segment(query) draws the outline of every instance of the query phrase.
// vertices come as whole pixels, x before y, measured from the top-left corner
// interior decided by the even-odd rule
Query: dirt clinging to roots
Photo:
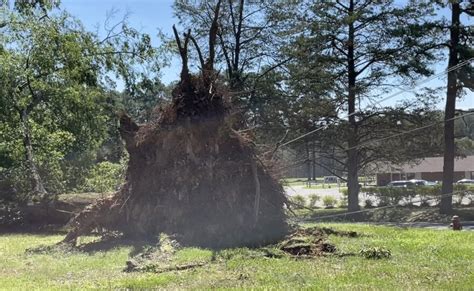
[[[119,191],[111,197],[103,199],[88,207],[69,223],[71,229],[63,242],[74,243],[79,236],[87,234],[97,228],[121,232],[128,237],[155,237],[162,233],[172,234],[184,245],[194,245],[208,247],[251,246],[272,243],[284,237],[288,230],[284,208],[286,201],[283,188],[271,174],[271,165],[259,158],[251,140],[232,129],[231,106],[226,100],[226,88],[221,86],[211,64],[206,63],[200,75],[192,75],[187,72],[187,64],[182,68],[181,81],[173,91],[173,100],[167,108],[157,110],[156,118],[147,124],[138,126],[124,113],[120,119],[120,132],[130,156],[125,183]]]

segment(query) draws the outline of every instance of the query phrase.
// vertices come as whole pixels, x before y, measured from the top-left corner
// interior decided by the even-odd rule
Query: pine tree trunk
[[[359,169],[357,144],[358,136],[358,131],[357,124],[354,113],[355,113],[356,93],[356,72],[354,56],[354,47],[355,35],[353,22],[349,23],[348,46],[348,86],[349,84],[348,101],[349,127],[348,144],[349,145],[347,166],[348,170],[348,178],[347,182],[348,186],[348,211],[356,211],[360,209],[358,199],[359,190],[358,175],[358,167]],[[354,2],[351,0],[349,8],[350,12],[348,13],[351,15],[354,8]]]
[[[306,158],[307,156],[306,163],[306,174],[308,183],[310,183],[311,179],[311,162],[310,155],[309,142],[307,142],[305,143],[306,147]]]
[[[316,146],[314,141],[312,144],[312,180],[315,181],[316,181]]]
[[[452,210],[452,195],[449,195],[453,192],[454,172],[455,144],[454,129],[454,122],[457,93],[458,93],[457,80],[457,71],[453,70],[448,73],[447,95],[445,111],[444,138],[444,162],[443,171],[442,194],[447,196],[441,197],[440,209],[440,213],[450,213]],[[452,21],[450,31],[450,40],[449,67],[457,66],[458,62],[458,51],[460,28],[460,16],[461,12],[459,3],[452,3]]]

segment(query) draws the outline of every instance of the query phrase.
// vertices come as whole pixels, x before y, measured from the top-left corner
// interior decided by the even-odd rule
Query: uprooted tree
[[[218,83],[218,75],[214,68],[215,45],[218,23],[220,1],[218,1],[209,34],[209,57],[204,60],[201,50],[189,31],[181,38],[173,27],[182,63],[181,79],[173,92],[173,100],[169,106],[161,110],[156,119],[144,125],[138,126],[125,114],[121,116],[120,131],[130,157],[125,183],[119,191],[109,198],[99,200],[77,215],[70,223],[71,229],[63,241],[74,244],[78,237],[89,233],[97,228],[121,232],[128,237],[152,237],[162,233],[174,234],[181,243],[210,247],[256,245],[276,241],[286,234],[287,228],[284,206],[286,200],[283,189],[272,175],[269,167],[259,158],[250,140],[232,129],[231,107],[227,100],[225,87]],[[202,71],[197,75],[191,74],[188,67],[188,47],[191,42],[196,47]]]

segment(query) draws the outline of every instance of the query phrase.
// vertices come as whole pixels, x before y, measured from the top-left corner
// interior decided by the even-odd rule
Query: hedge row
[[[367,198],[371,197],[376,198],[379,206],[390,205],[396,205],[402,203],[412,204],[414,202],[420,202],[423,204],[430,204],[429,201],[434,202],[437,204],[441,198],[441,185],[437,185],[433,186],[420,186],[403,188],[395,187],[365,187],[360,190],[366,194]],[[470,198],[471,199],[474,194],[474,186],[468,185],[454,185],[455,196],[458,199],[454,202],[460,203],[464,197]]]
[[[378,201],[378,206],[395,205],[402,203],[411,204],[415,202],[420,202],[423,204],[438,204],[441,198],[441,185],[436,185],[434,186],[419,186],[403,188],[401,187],[365,187],[361,188],[360,192],[365,193],[367,201],[372,199]],[[458,184],[454,185],[455,199],[455,203],[460,203],[465,197],[470,199],[472,202],[474,199],[474,185],[463,185]],[[343,195],[347,196],[347,189],[340,190]]]

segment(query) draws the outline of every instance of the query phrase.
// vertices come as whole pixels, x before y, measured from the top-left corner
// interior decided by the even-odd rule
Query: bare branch
[[[182,61],[182,63],[181,80],[184,81],[189,79],[188,59],[187,52],[187,46],[189,39],[189,37],[185,37],[185,40],[184,47],[182,46],[180,38],[177,30],[175,26],[173,24],[173,30],[178,48]]]
[[[188,35],[189,39],[191,40],[195,47],[198,54],[199,60],[201,65],[201,69],[203,69],[205,65],[205,62],[202,53],[198,44],[195,38],[189,32]]]
[[[212,22],[209,33],[209,58],[206,65],[206,70],[211,71],[213,70],[215,54],[215,46],[218,30],[218,21],[221,2],[221,0],[219,0],[216,5],[214,12],[214,16]]]

